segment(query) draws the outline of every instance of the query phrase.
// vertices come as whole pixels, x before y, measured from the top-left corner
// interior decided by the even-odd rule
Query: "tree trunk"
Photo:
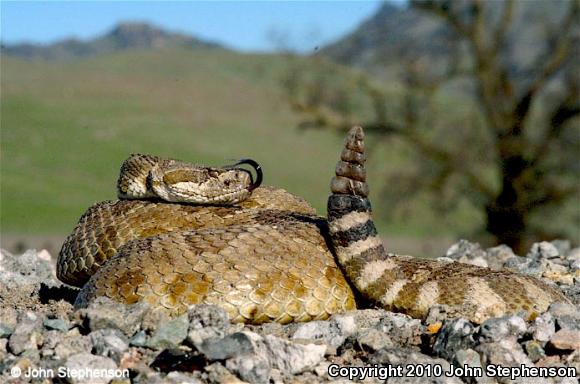
[[[521,154],[521,142],[513,137],[510,138],[502,140],[500,147],[502,187],[501,191],[494,200],[486,205],[487,231],[494,236],[498,244],[505,244],[511,247],[516,254],[522,254],[525,250],[526,231],[528,226],[528,220],[529,210],[523,202],[527,193],[517,186],[521,184],[521,179],[527,166],[527,162]]]

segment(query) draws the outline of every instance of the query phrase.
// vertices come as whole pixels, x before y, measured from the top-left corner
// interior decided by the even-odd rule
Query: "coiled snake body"
[[[546,310],[551,302],[568,300],[559,292],[544,282],[531,277],[458,263],[447,263],[386,253],[372,220],[365,171],[364,134],[359,126],[349,132],[331,186],[332,192],[328,202],[328,220],[321,217],[303,200],[281,189],[258,187],[262,174],[255,183],[249,172],[237,167],[216,168],[198,167],[186,163],[135,154],[122,165],[117,194],[125,200],[99,203],[88,209],[62,247],[57,264],[57,275],[62,281],[82,288],[75,305],[81,308],[98,296],[107,296],[123,303],[148,302],[156,309],[175,314],[183,313],[188,305],[202,303],[217,304],[226,309],[232,321],[258,324],[272,320],[283,323],[321,319],[355,308],[354,289],[363,303],[424,318],[431,307],[438,304],[448,305],[448,316],[462,316],[479,323],[488,318],[508,313],[523,312],[530,317]],[[211,203],[207,206],[193,205],[185,202]],[[242,162],[258,168],[255,162],[247,160]]]

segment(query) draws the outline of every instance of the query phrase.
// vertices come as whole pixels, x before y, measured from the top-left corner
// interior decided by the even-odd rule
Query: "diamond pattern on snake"
[[[128,304],[144,301],[157,310],[177,315],[186,311],[189,305],[203,303],[219,305],[227,311],[232,321],[256,324],[267,322],[289,323],[325,319],[332,315],[361,307],[379,307],[425,319],[430,308],[438,304],[449,306],[448,317],[465,317],[476,323],[508,313],[524,312],[530,318],[544,311],[553,301],[569,302],[559,291],[543,281],[528,276],[458,263],[449,263],[388,253],[373,223],[365,167],[364,133],[361,127],[354,127],[348,133],[331,185],[326,218],[318,215],[306,201],[280,188],[261,186],[262,170],[254,160],[246,159],[232,166],[213,168],[147,155],[133,155],[123,163],[117,185],[119,200],[96,203],[84,213],[70,236],[66,240],[58,257],[57,274],[62,282],[82,288],[76,300],[75,307],[85,307],[97,297],[104,296]],[[256,175],[245,169],[241,165],[250,165]]]

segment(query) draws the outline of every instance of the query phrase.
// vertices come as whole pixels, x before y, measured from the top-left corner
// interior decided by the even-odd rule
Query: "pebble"
[[[532,335],[534,340],[545,343],[549,341],[555,332],[555,322],[551,313],[547,312],[536,318],[532,327],[533,331]]]
[[[153,349],[175,348],[187,337],[189,324],[188,315],[184,314],[166,322],[161,322],[151,337],[146,343],[146,346]]]
[[[471,348],[476,344],[473,336],[475,332],[475,328],[473,324],[467,320],[462,318],[457,319],[445,322],[437,336],[432,349],[434,354],[444,358],[449,361],[453,359],[457,351]]]
[[[550,345],[555,348],[561,350],[580,350],[580,330],[561,329],[553,335],[550,339]]]
[[[514,338],[516,339],[523,335],[527,330],[527,325],[524,319],[518,316],[502,316],[504,317],[492,318],[487,320],[482,323],[479,330],[479,338],[484,342],[495,342],[509,338]]]
[[[13,354],[18,355],[26,350],[33,349],[37,349],[38,346],[42,344],[41,324],[42,320],[39,316],[31,312],[26,312],[19,316],[19,321],[9,339],[9,348]]]
[[[67,369],[71,371],[84,372],[85,370],[94,372],[104,370],[117,370],[117,365],[112,359],[102,356],[98,356],[88,353],[80,353],[71,356],[67,359],[63,366]],[[91,377],[79,375],[75,378],[74,375],[69,375],[67,378],[70,384],[109,384],[110,378],[106,376],[102,377]]]
[[[9,281],[11,291],[18,292],[13,302],[0,306],[0,382],[8,382],[10,368],[16,364],[20,367],[39,367],[80,366],[129,368],[132,373],[131,379],[118,379],[111,384],[152,383],[328,383],[348,383],[348,379],[333,379],[326,374],[330,364],[353,366],[424,364],[439,364],[446,370],[450,365],[480,367],[490,364],[509,366],[527,365],[580,367],[580,343],[580,272],[573,270],[580,260],[580,249],[571,249],[565,242],[539,243],[530,250],[527,258],[515,256],[509,247],[500,246],[484,250],[478,245],[463,241],[453,246],[445,259],[479,263],[482,257],[491,268],[501,268],[511,263],[522,272],[551,277],[575,304],[555,303],[545,313],[526,323],[520,316],[506,316],[488,320],[478,327],[464,319],[447,320],[448,308],[444,306],[433,307],[424,321],[379,309],[358,310],[332,316],[329,320],[285,325],[273,324],[254,326],[231,324],[225,310],[209,305],[191,305],[186,314],[171,320],[164,314],[149,310],[146,304],[127,306],[104,299],[97,300],[87,308],[74,312],[63,304],[64,297],[53,298],[51,304],[40,304],[39,293],[39,276],[47,277],[46,265],[54,276],[54,267],[44,254],[27,253],[27,260],[38,264],[38,268],[28,272],[12,257],[0,252],[0,286]],[[503,383],[508,381],[486,377],[424,377],[389,378],[386,383]],[[526,380],[520,377],[515,383],[569,384],[570,380]],[[380,382],[373,378],[363,382],[376,383]],[[83,382],[73,378],[72,383]]]
[[[43,324],[44,327],[49,330],[56,330],[66,332],[70,327],[68,320],[58,319],[50,319],[46,318],[48,319],[44,319]]]
[[[90,333],[89,336],[93,346],[93,352],[98,355],[109,357],[117,363],[119,363],[124,353],[129,347],[128,341],[125,335],[120,331],[116,329],[101,329]]]
[[[113,301],[105,297],[100,297],[91,303],[88,308],[79,310],[80,315],[86,325],[90,331],[95,331],[100,329],[115,328],[120,330],[129,337],[139,330],[140,324],[149,308],[147,304],[143,302],[127,306]]]

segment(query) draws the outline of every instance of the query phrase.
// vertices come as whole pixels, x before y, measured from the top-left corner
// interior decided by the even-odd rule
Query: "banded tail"
[[[336,176],[332,179],[331,186],[332,194],[329,198],[327,208],[330,236],[339,263],[354,286],[367,300],[378,301],[380,292],[372,289],[371,285],[381,277],[386,270],[393,268],[392,263],[388,258],[371,216],[372,209],[368,198],[369,188],[366,182],[366,171],[364,165],[366,158],[364,146],[364,133],[362,127],[352,127],[347,136],[341,158],[336,167]]]
[[[504,270],[496,271],[485,268],[455,262],[447,263],[387,253],[372,221],[365,167],[364,134],[362,128],[354,127],[349,132],[331,186],[332,193],[328,201],[328,217],[330,237],[339,263],[350,282],[368,303],[391,311],[402,312],[417,318],[425,318],[430,308],[439,303],[448,306],[448,317],[465,317],[478,324],[489,318],[511,313],[524,312],[530,319],[545,311],[552,302],[569,302],[561,293],[546,283],[533,277],[520,275]]]

